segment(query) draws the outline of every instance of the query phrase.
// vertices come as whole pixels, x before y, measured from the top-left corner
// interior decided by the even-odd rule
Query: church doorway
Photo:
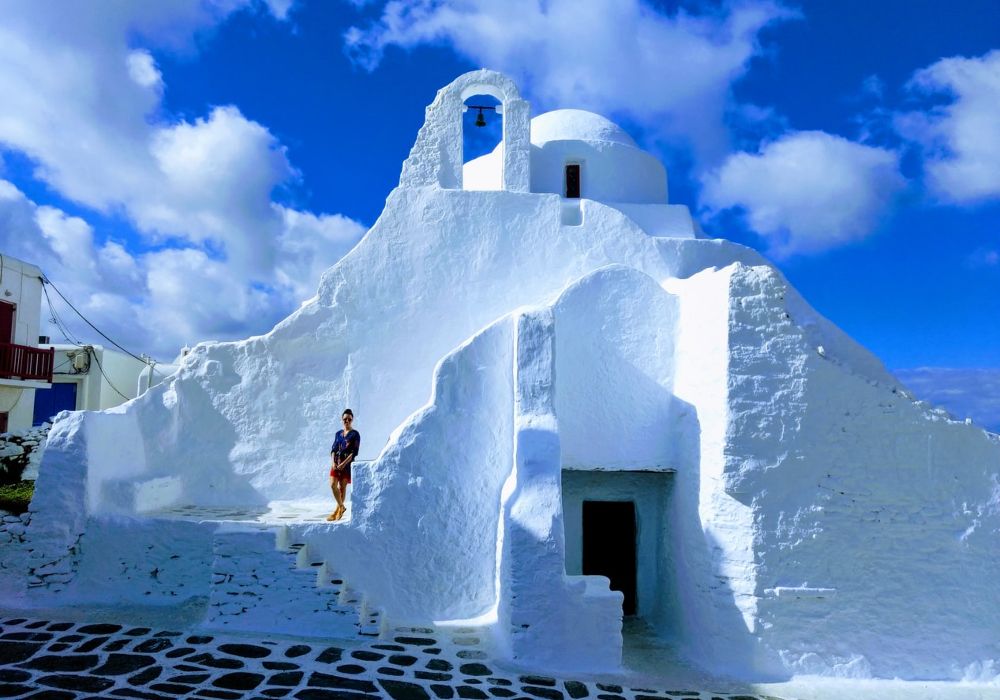
[[[610,579],[610,588],[624,593],[623,614],[629,616],[636,615],[637,552],[635,505],[634,501],[584,501],[582,505],[582,574],[587,575],[601,575]]]
[[[568,575],[600,575],[610,579],[610,587],[623,593],[623,615],[639,618],[659,631],[665,631],[676,595],[673,583],[673,560],[670,507],[674,475],[672,470],[609,470],[564,468],[562,472],[562,490],[565,555],[565,570]]]

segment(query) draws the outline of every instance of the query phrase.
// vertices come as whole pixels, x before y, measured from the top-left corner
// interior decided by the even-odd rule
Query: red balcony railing
[[[50,348],[46,349],[9,343],[0,343],[0,378],[40,381],[51,383],[53,375],[54,355],[54,349]]]

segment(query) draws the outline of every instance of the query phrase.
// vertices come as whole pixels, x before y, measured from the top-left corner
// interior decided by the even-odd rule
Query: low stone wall
[[[0,523],[0,545],[5,546],[12,544],[21,544],[25,542],[25,538],[26,530],[31,518],[31,513],[27,512],[17,515],[9,514],[3,511],[0,511],[3,514]]]
[[[38,468],[44,451],[50,424],[46,423],[40,426],[21,431],[0,434],[0,481],[15,482],[19,480],[36,480],[38,473]]]
[[[19,598],[29,591],[42,590],[53,593],[61,593],[73,578],[78,550],[77,543],[70,547],[62,557],[52,560],[46,560],[40,551],[36,554],[30,526],[34,515],[29,511],[16,515],[0,511],[3,515],[0,524],[0,545],[3,549],[0,558],[0,591],[8,598]]]

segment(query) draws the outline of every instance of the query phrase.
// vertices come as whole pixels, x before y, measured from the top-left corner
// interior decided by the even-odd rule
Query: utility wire
[[[53,322],[63,335],[65,339],[72,344],[84,349],[96,362],[102,376],[111,388],[126,401],[131,400],[115,386],[106,373],[98,357],[98,353],[90,346],[83,345],[79,340],[73,340],[73,334],[68,330],[68,326],[58,317],[47,291],[46,284],[51,286],[76,313],[96,331],[117,347],[139,361],[147,363],[126,350],[109,338],[89,322],[61,293],[50,281],[43,277],[43,289]]]
[[[76,336],[71,333],[64,321],[60,318],[55,309],[47,290],[46,284],[42,288],[46,299],[52,321],[63,336],[65,340],[74,345],[82,348],[82,344]]]
[[[132,400],[130,398],[117,389],[105,372],[101,363],[98,357],[98,353],[92,349],[89,352],[96,362],[101,374],[114,391],[126,401]]]
[[[66,341],[74,345],[82,346],[80,340],[70,330],[67,324],[61,318],[55,308],[47,291],[47,287],[43,284],[43,292],[45,296],[51,319],[63,336]]]
[[[92,323],[77,309],[72,304],[51,281],[43,275],[42,280],[44,284],[50,285],[63,300],[82,320],[102,337],[126,354],[147,365],[149,363],[126,349],[105,334]]]

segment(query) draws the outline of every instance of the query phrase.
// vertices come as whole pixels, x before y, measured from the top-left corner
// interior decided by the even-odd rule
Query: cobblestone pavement
[[[298,700],[351,700],[377,697],[403,700],[520,698],[550,700],[760,700],[768,696],[720,694],[695,690],[633,688],[592,681],[571,680],[506,672],[490,662],[475,628],[401,628],[359,645],[286,639],[261,641],[243,636],[200,634],[103,623],[67,622],[10,617],[0,622],[0,698],[32,698],[38,700],[74,700],[78,698],[133,698],[150,700],[184,698],[235,700],[242,698],[294,698]]]

